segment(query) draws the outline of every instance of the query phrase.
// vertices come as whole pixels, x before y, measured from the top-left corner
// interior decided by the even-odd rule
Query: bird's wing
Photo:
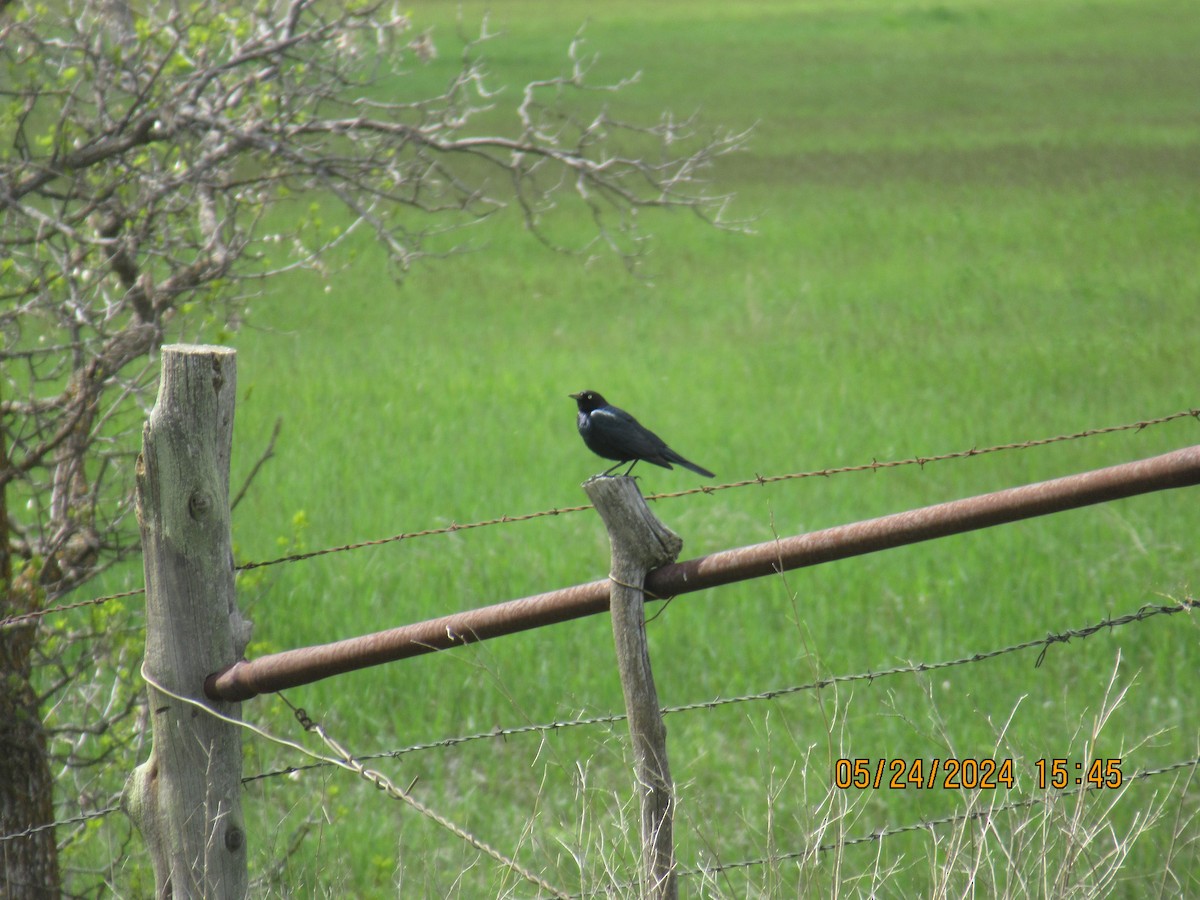
[[[634,416],[619,407],[608,406],[598,408],[592,412],[592,416],[599,416],[610,421],[615,421],[634,426],[638,428],[643,428]]]
[[[640,427],[640,423],[631,415],[624,410],[614,407],[601,407],[594,410],[589,414],[593,419],[612,427],[622,427],[630,425]]]
[[[651,459],[661,454],[666,445],[658,436],[645,427],[632,415],[620,408],[610,406],[595,410],[591,415],[593,422],[593,434],[610,445],[617,445],[613,449],[626,459],[638,458]]]

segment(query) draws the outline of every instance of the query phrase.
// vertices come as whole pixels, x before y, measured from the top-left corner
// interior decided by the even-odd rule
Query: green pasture
[[[638,278],[616,262],[552,254],[505,215],[468,233],[476,252],[421,264],[397,284],[365,237],[330,272],[271,283],[236,336],[239,388],[233,481],[239,485],[282,416],[280,443],[233,517],[238,561],[587,502],[578,484],[603,467],[578,441],[569,391],[599,389],[724,481],[980,448],[1148,419],[1196,406],[1200,307],[1200,20],[1191,3],[1166,0],[1007,0],[1003,2],[531,3],[462,4],[464,30],[490,8],[489,70],[506,91],[488,120],[507,128],[523,81],[564,71],[567,45],[582,23],[598,82],[641,71],[640,82],[606,100],[622,118],[651,120],[667,107],[710,126],[755,127],[748,151],[723,161],[713,176],[753,233],[715,231],[686,213],[642,215],[654,239]],[[1200,891],[1199,800],[1190,769],[931,830],[807,854],[812,846],[1053,793],[1037,790],[1035,759],[1120,758],[1126,775],[1197,756],[1197,620],[1168,615],[1050,647],[1040,668],[1037,649],[921,674],[885,677],[668,717],[682,867],[770,861],[682,881],[683,896],[1178,895]],[[1077,511],[675,599],[648,626],[661,700],[669,706],[751,694],[836,676],[971,656],[1194,594],[1197,495],[1189,489]],[[246,573],[239,600],[257,626],[251,654],[328,641],[599,578],[607,574],[607,542],[597,515],[588,511],[395,543]],[[637,811],[623,722],[424,750],[374,764],[423,802],[569,892],[607,889],[637,876]],[[480,732],[621,711],[608,622],[597,617],[322,682],[287,695],[354,752],[366,754]],[[347,774],[325,769],[253,782],[245,794],[254,875],[266,896],[534,897],[536,890],[421,816]],[[1200,424],[1188,417],[1162,426],[921,466],[790,481],[660,501],[653,510],[684,538],[684,558],[1138,458],[1200,442]],[[1013,790],[830,790],[837,757],[1014,759]],[[441,56],[395,87],[415,94],[446,82],[457,64],[456,3],[413,3],[418,28],[431,23]],[[279,700],[247,702],[246,718],[310,745]],[[304,762],[295,752],[249,737],[247,775]],[[645,493],[697,487],[692,473],[637,467]],[[147,876],[136,852],[110,875],[135,895]],[[128,826],[110,816],[108,851]]]

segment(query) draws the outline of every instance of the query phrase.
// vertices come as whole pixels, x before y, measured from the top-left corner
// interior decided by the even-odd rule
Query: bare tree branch
[[[568,73],[532,81],[514,93],[506,125],[490,131],[476,126],[484,112],[494,125],[506,94],[487,78],[480,54],[492,36],[485,22],[464,48],[457,72],[443,90],[419,97],[409,88],[411,69],[437,55],[430,31],[420,32],[383,0],[337,5],[298,0],[256,3],[182,4],[175,0],[68,0],[37,9],[0,0],[0,215],[0,504],[6,548],[5,603],[27,612],[75,587],[138,549],[129,498],[138,432],[154,386],[153,355],[164,341],[238,325],[241,303],[273,275],[301,268],[322,271],[346,236],[370,229],[399,274],[423,257],[449,252],[443,234],[508,210],[549,248],[583,255],[600,246],[635,266],[645,248],[639,210],[679,207],[726,228],[727,196],[709,189],[703,174],[715,160],[742,147],[745,134],[704,131],[693,117],[630,124],[609,109],[639,76],[594,85],[580,34],[567,47]],[[288,234],[267,228],[273,213],[302,197],[335,202],[346,220],[335,231],[298,216]],[[561,244],[553,228],[559,214],[573,210],[590,217],[595,231],[574,246]],[[56,725],[55,735],[81,735],[102,725]],[[25,665],[28,647],[15,645],[5,656]],[[114,718],[130,718],[124,701],[106,705]],[[254,471],[273,453],[275,435]]]
[[[236,508],[248,491],[254,479],[265,463],[274,456],[274,451],[276,443],[282,428],[283,421],[282,417],[278,417],[275,422],[267,446],[252,467],[241,487],[237,492],[230,504],[231,511]]]

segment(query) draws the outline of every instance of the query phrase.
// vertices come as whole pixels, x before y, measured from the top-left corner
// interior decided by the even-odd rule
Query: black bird
[[[628,475],[640,459],[670,470],[673,462],[705,477],[715,477],[713,473],[691,462],[669,448],[663,440],[642,425],[629,413],[608,403],[598,392],[583,391],[568,395],[577,401],[578,408],[577,427],[587,447],[599,456],[618,462],[602,474],[607,475],[628,461],[630,465],[624,474]]]

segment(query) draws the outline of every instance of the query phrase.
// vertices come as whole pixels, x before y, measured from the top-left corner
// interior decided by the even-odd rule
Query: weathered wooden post
[[[205,676],[242,658],[250,628],[236,610],[230,528],[229,475],[236,386],[235,351],[221,347],[174,345],[163,348],[160,393],[143,431],[143,450],[137,465],[137,507],[142,536],[146,590],[146,649],[143,669],[148,685],[153,741],[149,759],[135,770],[125,785],[123,805],[143,835],[152,857],[158,898],[243,898],[248,888],[245,829],[241,811],[242,750],[240,728],[197,707],[203,704],[230,718],[239,718],[241,704],[208,702],[203,690]]]
[[[635,762],[635,774],[641,796],[641,834],[643,854],[643,896],[673,900],[677,895],[673,839],[674,790],[667,757],[666,732],[650,662],[645,626],[643,583],[648,571],[676,560],[683,541],[651,514],[633,478],[597,476],[582,485],[606,524],[612,549],[610,602],[618,666],[628,717]]]

